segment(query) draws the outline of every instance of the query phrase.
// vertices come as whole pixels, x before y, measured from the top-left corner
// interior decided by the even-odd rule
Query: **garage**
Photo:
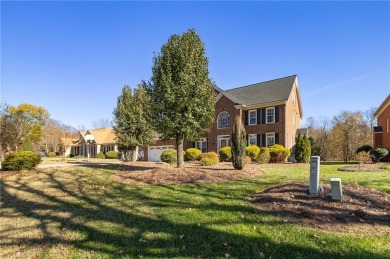
[[[150,146],[152,147],[148,147],[148,161],[157,162],[161,161],[160,158],[161,155],[164,150],[169,149],[174,149],[174,146]]]

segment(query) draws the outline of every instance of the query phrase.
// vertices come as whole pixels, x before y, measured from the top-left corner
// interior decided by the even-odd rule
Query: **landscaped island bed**
[[[390,227],[387,220],[389,216],[388,204],[383,203],[390,193],[390,172],[344,172],[336,170],[346,164],[330,163],[321,165],[320,181],[326,190],[330,177],[341,177],[345,193],[345,204],[332,202],[326,196],[318,199],[308,198],[305,190],[309,175],[309,166],[305,164],[268,164],[264,165],[250,164],[244,172],[229,170],[229,163],[222,163],[215,167],[204,168],[190,163],[181,171],[171,166],[143,163],[137,164],[112,164],[39,169],[28,172],[17,172],[1,177],[0,257],[39,258],[105,258],[117,256],[132,258],[312,258],[337,258],[343,256],[350,258],[386,258],[390,253]],[[300,217],[288,216],[289,208],[303,201],[312,203],[318,209],[309,218],[306,213],[312,213],[307,206]],[[350,215],[344,219],[336,218],[334,224],[323,218],[328,210],[335,213],[350,209],[355,211],[356,220]],[[356,214],[357,208],[343,207],[348,202],[354,202],[365,214]],[[260,200],[265,193],[273,193],[272,200]],[[149,176],[144,179],[133,176],[142,172]],[[373,222],[366,216],[377,216]],[[169,178],[186,174],[185,178]],[[116,178],[132,179],[127,182]],[[285,214],[278,215],[283,207]],[[348,227],[343,229],[343,219]],[[354,189],[355,197],[350,191]],[[357,195],[365,199],[358,199]]]

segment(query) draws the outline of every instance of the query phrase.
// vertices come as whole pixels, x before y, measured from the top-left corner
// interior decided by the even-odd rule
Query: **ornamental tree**
[[[246,149],[247,142],[245,129],[242,124],[241,116],[236,116],[234,125],[232,131],[232,143],[231,150],[233,167],[237,170],[241,170],[243,169],[245,165]]]
[[[145,89],[144,84],[140,84],[133,92],[129,86],[124,86],[120,95],[117,100],[117,105],[113,113],[114,116],[113,121],[113,128],[117,139],[118,149],[123,155],[123,159],[126,161],[136,161],[139,146],[144,146],[153,143],[154,137],[154,131],[151,122],[151,118],[150,99]]]
[[[214,98],[213,83],[209,77],[208,64],[208,60],[205,54],[205,48],[203,43],[195,30],[191,29],[181,35],[174,34],[168,40],[168,42],[161,47],[161,52],[156,55],[153,60],[152,76],[148,87],[151,98],[153,116],[156,130],[159,134],[161,139],[165,140],[174,138],[176,139],[177,153],[177,167],[183,167],[184,163],[183,154],[183,145],[184,141],[197,141],[209,130],[214,118]]]

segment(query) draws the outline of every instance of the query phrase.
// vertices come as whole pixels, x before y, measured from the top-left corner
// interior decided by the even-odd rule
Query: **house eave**
[[[390,93],[387,97],[378,108],[375,112],[374,115],[376,117],[378,117],[390,104]]]

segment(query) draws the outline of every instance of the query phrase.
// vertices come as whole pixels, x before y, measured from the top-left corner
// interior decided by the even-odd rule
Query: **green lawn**
[[[264,174],[259,178],[214,184],[192,184],[157,186],[150,185],[140,186],[120,184],[111,180],[111,175],[116,172],[118,164],[108,167],[82,167],[43,169],[1,179],[0,244],[0,258],[16,257],[21,258],[37,257],[42,258],[108,258],[112,257],[145,258],[270,258],[354,258],[390,258],[390,234],[379,236],[374,233],[369,237],[319,231],[284,222],[273,216],[256,212],[251,206],[250,196],[259,191],[278,183],[299,180],[308,181],[309,165],[267,165],[262,167]],[[339,164],[321,165],[321,180],[328,181],[330,177],[341,176],[344,184],[356,183],[390,193],[390,172],[374,173],[350,173],[337,171]]]

